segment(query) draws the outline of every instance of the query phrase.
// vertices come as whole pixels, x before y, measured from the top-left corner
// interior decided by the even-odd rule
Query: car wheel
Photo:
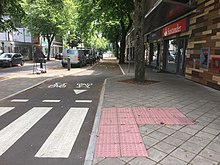
[[[22,61],[20,65],[23,66],[24,65],[24,61]]]

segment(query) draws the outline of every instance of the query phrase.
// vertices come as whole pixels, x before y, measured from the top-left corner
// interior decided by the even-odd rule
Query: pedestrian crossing
[[[40,158],[68,158],[76,140],[86,116],[89,109],[88,107],[83,108],[75,107],[71,107],[60,121],[56,127],[42,145],[39,150],[35,153],[35,157]],[[12,122],[0,131],[0,157],[22,137],[26,133],[36,124],[53,109],[53,107],[33,107],[25,113]],[[7,113],[16,108],[14,107],[0,107],[0,116]]]
[[[16,107],[0,107],[0,116],[1,116],[6,113],[10,111]]]
[[[56,158],[68,158],[75,141],[82,125],[89,108],[70,108],[66,115],[63,118],[57,126],[43,145],[40,149],[35,156],[36,157],[47,157],[51,158],[55,157]]]
[[[33,108],[23,115],[16,120],[0,131],[0,156],[6,151],[23,135],[35,124],[47,113],[53,108],[51,107],[40,107],[36,108]]]

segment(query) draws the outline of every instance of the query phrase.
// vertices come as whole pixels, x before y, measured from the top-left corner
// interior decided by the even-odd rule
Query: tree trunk
[[[124,61],[125,57],[125,53],[126,41],[126,34],[127,34],[124,30],[122,33],[122,38],[120,42],[120,56],[119,63],[121,64],[125,63],[125,59]]]
[[[54,39],[55,35],[56,34],[51,34],[53,35],[48,35],[46,36],[48,43],[48,53],[47,60],[50,60],[50,57],[51,45]]]
[[[126,28],[124,22],[125,21],[121,20],[120,21],[122,32],[121,31],[122,36],[120,44],[120,56],[119,63],[122,64],[126,61],[123,60],[125,59],[125,55],[126,41],[126,36],[132,25],[133,21],[131,18],[132,17],[128,14],[127,16],[129,21],[128,25]]]
[[[139,82],[144,82],[145,78],[145,70],[144,53],[144,31],[143,33],[144,27],[144,0],[135,0],[134,20],[135,29],[136,43],[135,49],[136,61],[135,76],[135,80]]]
[[[115,43],[115,51],[117,59],[119,59],[119,49],[118,40],[116,40]]]

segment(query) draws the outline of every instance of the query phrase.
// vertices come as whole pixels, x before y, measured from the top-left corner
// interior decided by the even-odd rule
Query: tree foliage
[[[32,32],[32,34],[39,34],[45,38],[48,42],[48,55],[47,57],[49,61],[50,57],[50,48],[55,36],[60,35],[61,36],[65,34],[71,25],[71,22],[72,14],[74,14],[74,6],[71,0],[37,0],[33,2],[31,1],[26,1],[24,4],[25,11],[27,12],[27,16],[25,20],[27,26],[29,26]]]
[[[91,31],[94,29],[100,33],[107,39],[116,45],[118,44],[118,41],[120,41],[121,48],[120,49],[120,63],[124,63],[125,49],[125,41],[126,35],[130,28],[131,28],[132,22],[132,16],[134,8],[134,5],[133,0],[107,0],[109,1],[103,0],[91,0],[87,1],[83,0],[76,0],[79,5],[78,11],[79,17],[79,25],[80,29],[83,36],[89,37],[90,34],[95,34]],[[119,46],[115,46],[116,48]]]
[[[20,0],[1,0],[0,3],[0,31],[3,31],[15,29],[15,21],[20,21],[20,19],[24,16],[24,12],[23,9],[20,4]]]

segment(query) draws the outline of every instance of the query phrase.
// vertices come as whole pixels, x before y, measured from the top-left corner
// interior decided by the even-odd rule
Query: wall
[[[210,68],[212,57],[216,57],[220,58],[220,0],[198,0],[197,4],[198,6],[198,13],[191,16],[190,21],[189,35],[189,39],[187,49],[187,55],[186,74],[185,76],[186,78],[208,86],[215,88],[220,90],[220,70],[214,70]],[[201,54],[201,48],[210,48],[210,54],[209,58],[208,67],[201,66],[200,60]]]

